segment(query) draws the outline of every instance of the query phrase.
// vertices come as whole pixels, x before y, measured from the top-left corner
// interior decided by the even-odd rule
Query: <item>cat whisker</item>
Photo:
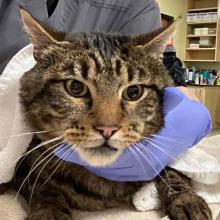
[[[145,142],[147,140],[151,140],[154,144],[154,142],[159,144],[163,145],[163,149],[167,149],[167,148],[169,149],[171,147],[176,147],[176,145],[171,143],[171,146],[170,143],[168,148],[163,142],[162,142],[159,140],[151,138],[145,138]]]
[[[171,158],[175,161],[177,158],[169,152],[166,151],[159,146],[154,143],[153,144],[153,140],[148,138],[145,138],[144,140],[159,150],[163,153],[170,157]]]
[[[59,140],[63,138],[65,135],[64,135],[57,137],[41,143],[35,147],[30,150],[26,152],[15,160],[15,161],[12,162],[12,164],[17,163],[21,158],[25,156],[25,157],[29,154],[35,150],[39,149],[39,148],[51,143]]]
[[[146,150],[151,153],[154,158],[157,159],[157,160],[161,165],[162,168],[164,166],[160,160],[159,161],[158,156],[157,158],[155,154],[153,154],[153,152],[146,148],[145,149],[143,145],[143,148],[141,149]],[[169,180],[169,176],[166,170],[166,168],[164,168],[164,171],[166,175],[168,180]],[[164,152],[161,148],[160,150],[165,153],[167,152]],[[158,147],[159,147],[159,146],[158,145]],[[168,156],[169,156],[169,155],[168,154]],[[174,160],[175,160],[175,159],[174,158]]]
[[[151,138],[145,138],[153,142],[154,144],[154,142],[159,144],[163,145],[162,148],[162,149],[167,150],[165,149],[170,149],[170,147],[176,147],[176,145],[174,144],[170,146],[169,144],[169,147],[159,140],[158,140]],[[168,151],[165,152],[169,153],[174,157],[176,158],[174,159],[178,159],[173,155],[172,154],[172,153]],[[145,141],[147,141],[146,139]],[[178,144],[179,146],[179,143]]]
[[[151,135],[151,136],[160,138],[166,140],[179,144],[180,143],[168,137],[160,135],[152,134]],[[173,136],[175,137],[179,137],[177,138],[183,139],[183,138],[178,136]],[[146,138],[146,137],[145,136],[145,138]]]
[[[55,166],[58,162],[59,164],[58,165],[50,175],[45,181],[42,185],[40,189],[43,188],[44,185],[46,184],[56,171],[58,169],[62,162],[64,162],[66,158],[67,158],[71,151],[72,150],[73,150],[75,146],[71,146],[72,147],[68,149],[61,157],[62,158],[57,158],[57,162],[53,165]],[[68,153],[68,154],[65,153],[69,152]],[[70,145],[67,146],[69,147]]]
[[[63,147],[64,145],[65,147],[65,143],[63,141],[61,142],[60,142],[52,146],[42,153],[35,161],[31,167],[31,169],[32,169],[40,158],[49,151],[54,148],[58,146],[59,145],[60,145],[59,148]]]
[[[150,149],[146,148],[143,144],[139,143],[138,146],[140,146],[142,150],[143,149],[146,153],[146,150],[149,154],[149,157],[151,155],[154,157],[151,159],[156,159],[159,163],[161,167],[161,169],[162,167],[166,175],[168,180],[169,180],[169,176],[166,170],[166,169],[160,159],[154,154],[153,153]]]
[[[42,153],[35,161],[31,167],[30,170],[32,170],[32,169],[39,160],[43,155],[47,154],[47,152],[48,152],[52,149],[58,146],[59,145],[60,145],[59,148],[63,146],[64,145],[65,147],[65,143],[63,141],[61,142],[60,142],[52,146]]]
[[[29,203],[29,209],[30,209],[32,198],[34,191],[35,188],[38,180],[40,176],[40,175],[43,171],[44,169],[54,157],[56,157],[55,153],[43,166],[39,172],[32,187],[32,189],[30,198]],[[64,146],[64,148],[67,148],[69,149],[66,150],[65,154],[64,152],[62,156],[63,158],[63,155],[66,155],[66,153],[67,152],[70,152],[71,148],[70,150],[68,147],[69,147],[69,145],[65,145],[67,146]],[[61,150],[59,151],[61,151],[64,149],[62,148],[57,151]]]
[[[64,147],[67,147],[73,151],[74,151],[74,150],[76,146],[77,145],[73,145],[71,144],[66,143],[65,142]],[[61,154],[61,156],[57,156],[56,160],[57,159],[58,160],[62,160],[63,159],[62,156]],[[60,147],[61,148],[63,149],[62,145],[58,148],[57,147],[58,151]],[[55,166],[56,164],[56,163],[52,165],[51,168]]]
[[[24,112],[23,115],[25,115],[31,113],[33,111],[29,110],[31,111]]]
[[[75,152],[76,152],[76,148],[79,146],[77,144],[71,145],[73,144],[69,144],[71,151],[69,153],[72,151]],[[66,157],[62,159],[63,160],[65,160]],[[64,168],[64,167],[63,165],[62,172]],[[62,157],[62,156],[61,155],[61,157]],[[65,164],[64,163],[64,165],[65,165]],[[68,155],[69,155],[69,154],[68,154]]]
[[[146,174],[146,170],[144,168],[143,164],[141,160],[138,156],[138,154],[134,151],[135,150],[131,148],[133,147],[129,146],[128,148],[134,157],[136,158],[137,162],[140,162],[142,169]],[[132,144],[132,146],[133,146],[133,145]]]
[[[0,140],[4,139],[8,139],[16,137],[24,136],[28,135],[37,134],[47,133],[50,131],[37,131],[33,132],[29,132],[20,134],[15,134],[10,136],[4,137],[0,137]]]
[[[23,181],[19,188],[19,189],[16,194],[15,199],[16,201],[18,196],[18,195],[20,191],[24,185],[26,181],[30,176],[33,172],[35,169],[36,171],[36,168],[48,158],[52,155],[53,155],[54,152],[53,151],[50,153],[39,162],[34,168],[30,170],[28,174]],[[62,150],[61,148],[60,151]],[[54,155],[55,157],[55,154]]]
[[[0,140],[13,138],[18,137],[19,137],[35,134],[40,134],[52,132],[61,131],[63,130],[50,130],[48,131],[36,131],[24,133],[11,135],[12,136],[0,137]]]
[[[60,142],[52,146],[41,154],[35,161],[31,168],[31,170],[36,163],[36,161],[37,161],[46,153],[53,148],[54,148],[58,145],[64,143],[62,142],[64,141]],[[24,160],[29,154],[25,155],[21,160],[20,162],[19,160],[19,162],[16,166],[14,174],[14,179],[15,181],[16,174],[19,167],[22,163]]]
[[[170,186],[160,174],[152,165],[150,162],[149,160],[148,162],[148,160],[144,154],[139,150],[137,146],[139,145],[135,144],[134,151],[136,149],[146,161],[156,173],[161,179],[168,187],[171,191],[171,187]]]

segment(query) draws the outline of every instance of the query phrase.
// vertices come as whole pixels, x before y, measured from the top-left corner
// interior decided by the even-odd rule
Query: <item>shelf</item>
[[[199,22],[187,22],[188,25],[192,25],[203,24],[213,24],[218,22],[216,21],[203,21]]]
[[[184,62],[212,62],[213,63],[217,61],[215,60],[184,60]]]
[[[190,14],[193,16],[187,19],[185,27],[186,27],[185,32],[186,32],[185,39],[184,57],[186,64],[191,65],[196,62],[203,62],[210,66],[214,63],[220,62],[220,50],[219,37],[220,19],[219,14],[220,10],[220,0],[187,0],[187,7],[185,11],[186,16],[188,12],[190,16]],[[200,39],[206,39],[210,41],[214,41],[208,46],[203,48],[203,45],[198,46],[198,48],[190,48],[191,44],[192,43],[198,44]],[[202,17],[194,17],[193,13],[197,14],[200,13],[205,13],[203,14],[211,13],[216,14],[217,12],[217,17]],[[204,32],[195,31],[194,28],[204,28],[209,29],[214,31]],[[198,34],[199,35],[195,35],[195,33]],[[213,30],[216,29],[216,31]]]
[[[193,9],[189,9],[188,12],[195,12],[208,11],[217,11],[218,9],[218,7],[211,7],[207,8],[203,8]]]
[[[209,35],[187,35],[188,38],[192,38],[205,37],[216,37],[216,34],[211,34]]]
[[[186,48],[186,50],[216,50],[216,48]]]
[[[199,85],[195,84],[188,84],[188,87],[204,87],[209,88],[220,87],[220,85],[203,85],[197,84]]]

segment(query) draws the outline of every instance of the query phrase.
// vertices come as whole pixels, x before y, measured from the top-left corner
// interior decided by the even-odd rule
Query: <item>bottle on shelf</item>
[[[192,85],[202,85],[211,86],[216,84],[220,85],[220,75],[219,77],[219,81],[218,83],[217,76],[217,71],[215,70],[210,70],[204,69],[200,70],[199,68],[197,69],[194,67],[186,69],[186,80],[187,84]]]
[[[214,85],[219,85],[220,87],[220,78],[219,74],[216,78]]]

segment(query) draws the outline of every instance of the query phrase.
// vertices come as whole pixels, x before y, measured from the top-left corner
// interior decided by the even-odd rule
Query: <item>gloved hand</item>
[[[186,96],[176,87],[169,87],[164,90],[164,104],[163,109],[165,120],[165,126],[154,136],[150,139],[146,139],[132,145],[130,149],[126,149],[116,162],[104,168],[98,168],[89,166],[86,162],[81,160],[75,151],[72,151],[65,159],[62,155],[68,150],[62,146],[57,148],[54,152],[60,158],[72,163],[79,164],[95,174],[110,180],[119,181],[145,181],[153,179],[169,164],[176,159],[189,148],[196,144],[211,131],[211,118],[207,109],[200,103],[190,99]]]

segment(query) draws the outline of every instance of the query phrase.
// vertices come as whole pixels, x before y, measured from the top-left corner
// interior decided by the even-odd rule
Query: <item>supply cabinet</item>
[[[208,108],[211,114],[212,120],[212,125],[214,130],[216,129],[220,129],[220,86],[192,86],[188,87],[194,92],[201,102],[203,104]]]
[[[187,14],[186,23],[186,37],[185,58],[185,62],[189,61],[202,62],[220,62],[220,9],[219,11],[220,4],[220,0],[188,0]]]

